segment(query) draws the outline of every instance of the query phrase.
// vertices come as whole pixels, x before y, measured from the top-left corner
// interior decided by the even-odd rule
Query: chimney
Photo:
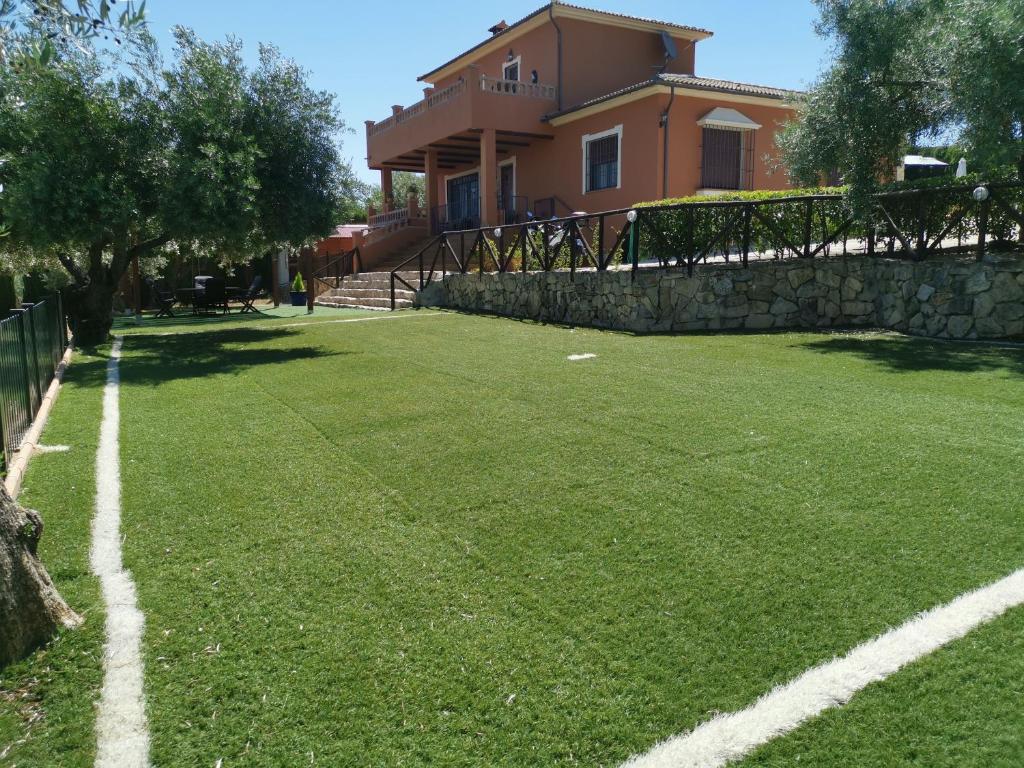
[[[492,36],[497,35],[506,30],[509,26],[504,19],[488,29]]]

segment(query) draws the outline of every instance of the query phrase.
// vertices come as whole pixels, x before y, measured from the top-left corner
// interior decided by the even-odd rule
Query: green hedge
[[[855,216],[845,196],[846,187],[796,189],[781,191],[740,191],[707,196],[695,196],[639,203],[634,206],[639,214],[641,259],[657,258],[664,264],[685,263],[687,255],[738,253],[742,248],[743,231],[740,207],[703,206],[699,204],[718,201],[736,202],[777,203],[757,206],[758,215],[752,218],[750,232],[750,252],[788,252],[803,249],[807,202],[787,199],[818,195],[834,196],[829,200],[814,201],[812,205],[812,248],[830,238],[850,220],[854,219],[838,242],[825,248],[826,253],[840,246],[842,239],[864,239],[874,225],[880,253],[892,245],[900,247],[894,232],[879,211],[873,224]],[[961,179],[945,178],[885,184],[877,198],[913,248],[921,221],[930,246],[944,232],[944,240],[968,241],[977,238],[979,205],[965,188],[1005,180],[988,178],[975,174]],[[1021,239],[1017,222],[996,205],[991,205],[987,232],[991,240],[1007,243]],[[1024,186],[999,190],[995,193],[1018,210],[1024,210]],[[728,236],[715,241],[716,237],[731,220],[736,222]],[[925,196],[887,194],[921,189]],[[656,210],[663,206],[680,204],[684,207],[667,210]]]

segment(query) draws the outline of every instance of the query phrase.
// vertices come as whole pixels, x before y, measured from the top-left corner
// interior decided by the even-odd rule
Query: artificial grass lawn
[[[122,368],[122,456],[125,552],[147,620],[145,647],[147,698],[155,765],[488,765],[611,765],[719,712],[743,708],[772,687],[935,605],[1024,565],[1019,472],[1024,434],[1024,351],[870,335],[634,336],[423,311],[396,322],[228,328],[197,336],[134,336],[126,340]],[[1018,610],[861,694],[852,703],[751,755],[749,765],[938,765],[1019,764],[1024,718],[1020,700],[1022,612]],[[596,359],[568,363],[573,353],[595,353]],[[53,418],[65,420],[63,395]]]
[[[42,435],[43,445],[69,445],[69,452],[40,454],[31,459],[19,502],[43,512],[44,532],[39,552],[63,597],[86,619],[80,630],[61,633],[55,641],[23,662],[0,669],[0,765],[22,768],[53,768],[57,766],[92,767],[95,754],[93,701],[97,699],[102,677],[101,665],[104,622],[104,611],[97,580],[90,574],[88,556],[95,483],[94,472],[105,358],[76,352],[68,371],[55,410]]]

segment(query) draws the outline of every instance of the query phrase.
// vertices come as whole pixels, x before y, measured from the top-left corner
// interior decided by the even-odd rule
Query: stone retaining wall
[[[700,266],[691,278],[684,271],[645,269],[633,277],[630,272],[577,272],[573,280],[567,272],[448,275],[433,293],[433,303],[459,309],[561,323],[645,332],[866,326],[887,328],[940,338],[1012,338],[1024,335],[1024,256],[991,256],[981,263],[972,259],[939,258],[916,262],[861,256],[822,260],[751,263],[748,267],[728,265]]]

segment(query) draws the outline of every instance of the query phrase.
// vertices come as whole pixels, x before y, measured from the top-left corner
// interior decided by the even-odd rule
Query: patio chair
[[[173,311],[173,307],[177,300],[175,292],[167,289],[157,281],[151,281],[150,286],[154,303],[155,303],[158,310],[155,318],[166,317],[175,317]]]
[[[254,305],[254,302],[263,295],[262,282],[262,275],[256,275],[248,289],[239,293],[232,297],[232,300],[242,303],[240,314],[250,312],[260,312]]]
[[[198,308],[207,313],[214,312],[220,310],[224,313],[228,312],[228,300],[226,287],[226,283],[223,279],[211,277],[205,281],[204,289],[201,297],[197,295]]]

